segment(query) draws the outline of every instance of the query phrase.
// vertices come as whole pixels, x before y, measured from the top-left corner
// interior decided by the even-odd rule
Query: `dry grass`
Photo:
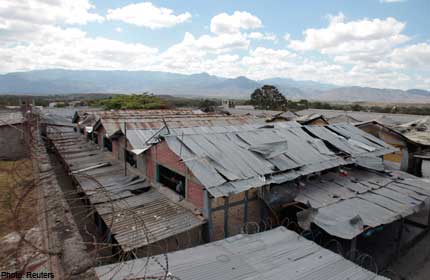
[[[32,164],[31,160],[25,159],[24,160],[10,161],[0,161],[0,238],[9,233],[15,231],[28,229],[32,227],[35,223],[34,215],[36,211],[35,191],[32,185],[33,180],[32,175]]]

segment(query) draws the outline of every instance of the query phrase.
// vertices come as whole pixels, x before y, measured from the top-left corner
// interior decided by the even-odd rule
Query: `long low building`
[[[78,187],[80,192],[84,194],[88,203],[94,210],[95,220],[100,230],[107,233],[107,242],[117,245],[122,252],[134,255],[144,255],[158,253],[196,245],[202,242],[201,227],[204,223],[204,219],[195,215],[192,211],[172,201],[152,187],[149,181],[131,172],[125,175],[123,164],[113,158],[107,153],[100,151],[96,145],[87,141],[71,128],[60,128],[56,127],[48,129],[48,136]]]
[[[253,234],[242,234],[223,240],[167,254],[110,265],[97,267],[96,272],[98,279],[103,280],[144,279],[154,279],[219,280],[233,280],[237,279],[248,280],[255,280],[259,279],[272,280],[286,279],[293,280],[307,280],[312,279],[327,280],[331,279],[368,280],[387,280],[389,279],[364,269],[350,261],[283,227],[279,227],[269,231]]]

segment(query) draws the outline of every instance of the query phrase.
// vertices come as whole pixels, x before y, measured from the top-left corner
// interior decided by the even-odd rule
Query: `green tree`
[[[269,85],[264,85],[263,87],[255,90],[251,95],[251,101],[250,103],[259,109],[272,110],[285,110],[287,105],[287,100],[284,96],[275,86]]]
[[[107,99],[103,99],[98,102],[98,105],[103,107],[103,108],[108,110],[112,109],[116,110],[123,109],[165,109],[169,107],[163,100],[157,97],[152,94],[144,93],[142,94],[122,95],[118,95]]]
[[[219,106],[219,102],[218,102],[214,100],[209,99],[205,99],[201,101],[198,107],[204,112],[213,112],[215,111],[217,106]]]

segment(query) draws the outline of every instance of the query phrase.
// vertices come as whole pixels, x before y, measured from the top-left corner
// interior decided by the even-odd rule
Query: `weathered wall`
[[[190,202],[197,208],[202,209],[203,205],[203,190],[204,188],[200,182],[194,177],[192,173],[174,152],[170,150],[167,144],[164,141],[154,146],[142,155],[145,159],[146,167],[146,174],[149,179],[153,182],[157,182],[156,173],[156,165],[160,164],[185,177],[186,181],[185,185],[186,189],[186,200]]]
[[[136,250],[136,255],[139,257],[143,257],[152,256],[184,249],[194,247],[203,244],[202,232],[202,228],[200,226],[190,230],[165,239],[155,243],[148,246],[143,247]]]
[[[0,126],[0,159],[11,160],[15,160],[23,158],[27,156],[27,152],[25,144],[25,136],[23,131],[24,125],[19,124],[12,127],[7,125]]]
[[[186,178],[186,200],[192,203],[195,207],[203,210],[204,206],[204,187],[174,152],[170,150],[168,146],[165,142],[161,142],[147,151],[144,155],[146,166],[146,175],[152,182],[156,182],[156,165],[160,164],[172,170]],[[262,204],[258,197],[255,189],[248,191],[248,202],[245,204],[245,193],[229,196],[228,201],[229,204],[227,208],[228,237],[239,233],[242,226],[247,222],[260,222],[261,218],[261,210]],[[211,208],[214,209],[211,213],[212,227],[212,240],[216,240],[223,239],[225,235],[224,228],[224,198],[211,199]]]
[[[102,127],[98,128],[96,132],[97,134],[98,140],[98,144],[101,149],[103,149],[103,138],[106,134],[106,130]]]
[[[246,223],[259,223],[261,220],[261,208],[263,207],[262,202],[258,199],[256,190],[254,188],[248,192],[248,202],[246,207],[245,198],[245,192],[235,195],[228,196],[228,207],[225,209],[225,198],[215,198],[211,200],[212,214],[212,223],[213,231],[212,240],[219,240],[224,238],[227,236],[237,235]],[[225,231],[225,211],[227,211],[227,234]],[[247,206],[247,212],[245,209]],[[245,215],[246,211],[248,215]]]
[[[402,140],[400,136],[378,125],[372,124],[368,124],[370,125],[365,125],[359,128],[362,130],[382,140],[386,143],[395,147],[400,150],[389,155],[384,155],[384,160],[400,163],[402,159],[404,153],[403,151],[406,147],[406,143]]]

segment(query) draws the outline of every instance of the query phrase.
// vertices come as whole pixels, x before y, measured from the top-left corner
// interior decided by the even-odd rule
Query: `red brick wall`
[[[186,165],[182,162],[181,162],[179,157],[172,151],[170,149],[165,141],[162,142],[155,146],[155,154],[157,162],[173,170],[183,174],[184,176],[187,172],[187,168]]]
[[[186,177],[186,195],[188,196],[185,198],[198,208],[203,208],[203,194],[204,196],[203,187],[193,175],[192,173],[174,152],[170,150],[170,149],[165,141],[164,141],[154,146],[145,153],[146,163],[146,172],[147,176],[151,181],[156,182],[156,163],[160,164]]]
[[[189,201],[195,206],[201,209],[203,208],[203,197],[204,195],[203,186],[194,182],[190,180],[187,180],[187,200]]]

